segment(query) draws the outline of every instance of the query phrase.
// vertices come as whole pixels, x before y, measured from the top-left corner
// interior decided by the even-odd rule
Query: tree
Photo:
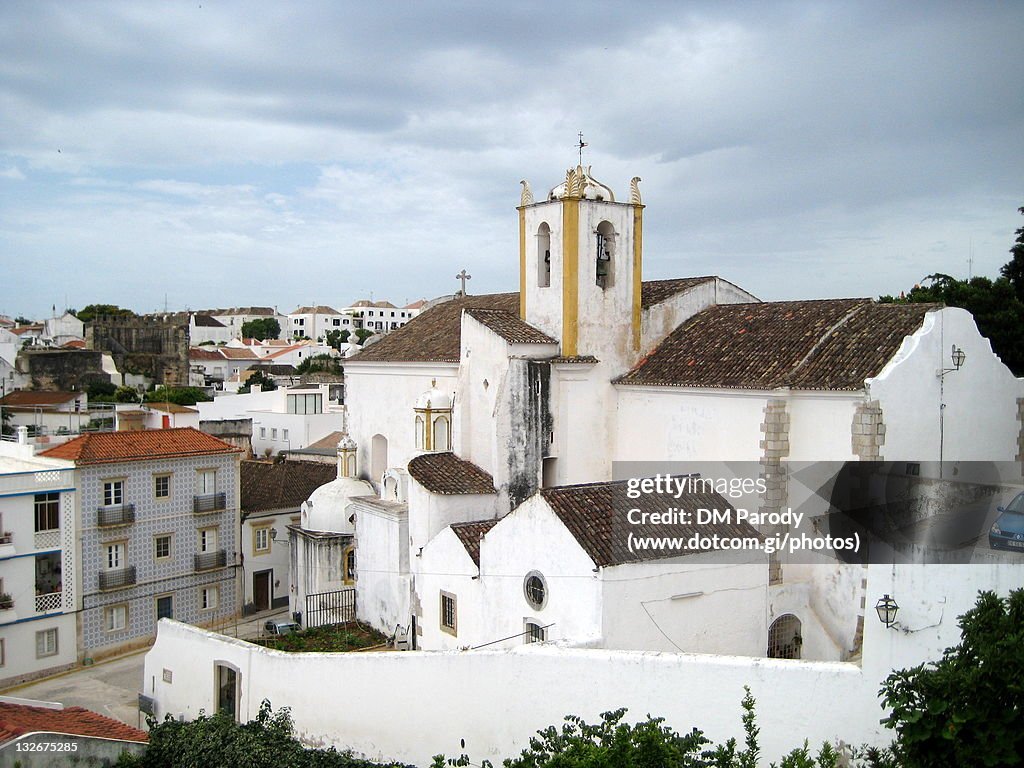
[[[247,393],[253,390],[254,387],[261,391],[272,391],[277,389],[277,385],[269,374],[259,369],[255,369],[246,380],[246,384],[239,388],[239,393]]]
[[[340,375],[343,371],[340,359],[328,354],[318,354],[306,358],[297,366],[296,370],[300,375],[308,373],[319,372],[323,372]]]
[[[1010,261],[1001,268],[1000,272],[1002,277],[1008,280],[1013,287],[1019,299],[1024,302],[1024,226],[1016,230],[1016,240],[1010,251],[1013,257]],[[1017,211],[1024,216],[1024,207],[1020,207]]]
[[[241,334],[243,338],[253,338],[261,340],[278,339],[281,331],[280,325],[277,319],[270,317],[266,318],[259,318],[242,323]]]
[[[138,768],[385,768],[380,764],[353,757],[350,753],[329,749],[307,749],[294,737],[292,721],[287,707],[273,713],[269,701],[263,700],[255,720],[242,724],[236,723],[233,717],[223,711],[209,717],[202,712],[193,722],[178,722],[169,713],[162,724],[150,721],[149,741],[144,754],[136,757],[123,752],[117,766]],[[388,768],[404,768],[396,764],[388,764]]]
[[[373,335],[373,331],[364,328],[360,328],[355,330],[355,334],[357,338],[357,343],[361,345],[365,342],[366,339]]]
[[[98,316],[136,316],[132,310],[123,308],[113,304],[88,304],[81,310],[73,313],[83,322],[90,322]]]
[[[88,384],[87,391],[87,397],[90,402],[114,402],[118,387],[110,381],[93,380]]]
[[[1014,258],[1001,268],[1001,276],[994,281],[986,277],[975,277],[969,280],[960,280],[942,273],[929,275],[919,284],[898,298],[883,295],[878,301],[902,303],[935,302],[968,310],[974,317],[980,333],[991,341],[993,350],[1016,376],[1024,376],[1024,227],[1017,230],[1017,239],[1010,251]],[[1024,206],[1019,211],[1024,214]]]
[[[341,344],[346,343],[352,333],[347,329],[340,329],[338,330],[332,330],[327,332],[326,337],[327,344],[333,348],[340,351]]]
[[[886,679],[880,692],[884,705],[891,708],[891,713],[882,723],[896,731],[895,752],[900,765],[909,768],[929,768],[933,766],[1006,766],[1024,764],[1024,651],[1024,589],[1017,589],[1004,599],[988,591],[979,593],[975,607],[959,617],[961,643],[945,650],[939,661],[895,672]]]
[[[192,387],[163,387],[146,393],[145,402],[168,402],[186,406],[194,405],[198,402],[208,402],[214,399],[200,388]]]

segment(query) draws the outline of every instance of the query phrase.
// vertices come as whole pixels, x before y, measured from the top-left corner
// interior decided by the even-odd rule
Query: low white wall
[[[888,740],[880,734],[876,680],[866,680],[858,666],[838,663],[813,663],[733,657],[572,649],[533,645],[508,651],[375,653],[371,654],[289,654],[270,650],[165,619],[145,663],[146,694],[156,698],[159,719],[166,713],[193,719],[200,710],[214,711],[214,664],[227,661],[241,671],[240,719],[253,719],[264,697],[275,707],[290,706],[299,736],[310,744],[343,746],[374,759],[395,759],[426,767],[434,754],[458,755],[462,738],[473,761],[515,756],[538,728],[561,723],[566,714],[579,714],[593,723],[603,711],[625,706],[632,722],[649,714],[665,717],[668,724],[683,733],[696,725],[715,741],[742,736],[740,700],[746,683],[755,697],[764,759],[775,760],[806,738],[813,744],[824,740],[879,743]],[[164,669],[171,670],[173,683],[162,683]]]

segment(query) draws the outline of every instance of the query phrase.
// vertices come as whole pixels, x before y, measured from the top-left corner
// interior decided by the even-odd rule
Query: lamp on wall
[[[896,622],[896,617],[899,607],[895,600],[889,596],[889,594],[885,594],[878,601],[875,606],[879,619],[887,628],[892,626]]]
[[[965,363],[966,355],[962,349],[953,343],[951,351],[951,360],[953,367],[949,368],[942,368],[937,371],[937,375],[940,379],[948,373],[960,370]]]
[[[277,537],[278,531],[275,527],[271,527],[269,532],[271,540],[275,543],[288,543],[287,539],[282,540],[278,540]]]

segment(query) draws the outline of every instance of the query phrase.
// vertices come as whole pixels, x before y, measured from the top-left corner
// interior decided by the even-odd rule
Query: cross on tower
[[[466,296],[466,281],[473,277],[467,273],[465,269],[462,269],[460,273],[455,276],[455,278],[461,280],[461,294]]]
[[[583,141],[583,136],[582,132],[578,132],[578,137],[579,161],[579,165],[582,166],[582,152],[585,147],[589,146],[588,143]]]

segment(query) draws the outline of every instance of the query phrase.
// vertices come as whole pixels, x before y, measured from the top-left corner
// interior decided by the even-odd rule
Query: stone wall
[[[859,404],[855,412],[851,429],[853,451],[861,461],[881,461],[881,449],[884,444],[886,427],[883,421],[881,404],[876,399]]]
[[[782,511],[782,506],[788,497],[788,478],[782,461],[789,455],[790,449],[789,437],[790,419],[785,400],[777,399],[768,399],[764,409],[764,420],[760,426],[760,430],[763,436],[760,446],[762,452],[761,463],[761,477],[765,482],[766,489],[763,503],[759,509],[761,513],[777,513]],[[780,559],[774,552],[769,559],[769,584],[777,584],[782,582],[782,571]],[[775,533],[766,529],[763,533]]]
[[[189,329],[187,324],[177,323],[154,317],[118,316],[100,316],[86,326],[86,344],[89,349],[111,353],[119,372],[145,375],[158,384],[169,386],[188,386],[189,382]]]
[[[17,371],[30,377],[30,388],[34,390],[49,391],[84,391],[92,382],[110,382],[110,376],[102,370],[102,361],[100,352],[89,350],[38,349],[24,348],[18,352],[16,361]]]

